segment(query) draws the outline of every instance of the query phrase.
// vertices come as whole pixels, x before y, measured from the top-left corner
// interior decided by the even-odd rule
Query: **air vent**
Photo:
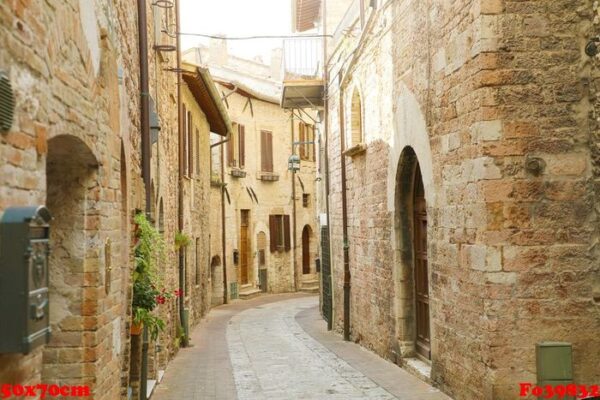
[[[14,109],[15,105],[13,93],[9,78],[4,72],[0,71],[0,132],[6,132],[10,130],[12,126],[14,114]]]

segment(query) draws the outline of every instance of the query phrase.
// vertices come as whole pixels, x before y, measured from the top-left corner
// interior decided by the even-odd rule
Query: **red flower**
[[[178,289],[174,291],[174,295],[177,297],[181,297],[183,293],[181,289]]]
[[[163,296],[161,295],[157,295],[159,296],[156,296],[156,300],[158,304],[164,304],[166,300],[167,299]]]

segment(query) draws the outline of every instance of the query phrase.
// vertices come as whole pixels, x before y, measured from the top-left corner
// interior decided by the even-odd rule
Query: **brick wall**
[[[598,329],[597,307],[594,302],[597,228],[594,204],[597,200],[591,156],[595,125],[588,127],[589,97],[588,93],[589,63],[582,51],[592,18],[592,7],[570,1],[540,2],[502,1],[458,1],[451,4],[408,1],[385,2],[380,8],[356,64],[347,71],[350,53],[356,48],[358,34],[345,38],[336,48],[330,62],[330,126],[331,210],[335,329],[342,329],[343,284],[340,193],[339,98],[343,94],[348,124],[352,89],[357,86],[362,95],[367,152],[347,159],[349,233],[352,280],[351,319],[352,339],[390,359],[414,356],[414,320],[410,231],[403,202],[410,188],[402,184],[403,152],[408,145],[416,154],[423,176],[428,215],[428,246],[432,348],[432,379],[455,398],[514,399],[517,381],[535,381],[535,343],[548,340],[573,342],[575,381],[589,383],[599,379],[592,360],[600,346],[592,333]],[[341,67],[351,76],[342,91],[338,86],[337,76]],[[540,173],[535,170],[535,159],[539,159]]]

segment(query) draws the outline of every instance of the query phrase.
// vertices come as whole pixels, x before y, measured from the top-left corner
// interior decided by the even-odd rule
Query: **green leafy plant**
[[[191,240],[189,236],[182,232],[177,232],[175,235],[175,246],[176,250],[187,247],[190,244]]]
[[[143,324],[148,330],[153,340],[156,339],[160,331],[164,330],[165,323],[161,318],[151,313],[159,304],[163,304],[166,298],[171,296],[166,294],[164,290],[160,291],[157,289],[160,285],[160,279],[157,269],[159,262],[164,261],[164,241],[162,235],[153,227],[144,214],[140,213],[135,216],[136,230],[135,263],[135,269],[133,275],[133,297],[132,302],[133,322],[137,324]]]

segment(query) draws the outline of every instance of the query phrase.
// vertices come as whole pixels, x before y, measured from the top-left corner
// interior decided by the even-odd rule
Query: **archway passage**
[[[53,216],[50,228],[49,286],[50,308],[50,322],[53,333],[50,343],[44,348],[43,355],[42,381],[50,383],[60,382],[67,379],[93,379],[96,367],[92,361],[86,362],[83,355],[85,350],[92,354],[97,350],[91,347],[85,331],[96,331],[96,326],[87,322],[98,313],[96,301],[97,289],[101,284],[102,276],[96,272],[88,273],[85,268],[86,264],[93,265],[97,264],[97,254],[89,251],[89,244],[96,242],[99,226],[99,211],[96,205],[100,190],[97,180],[97,161],[89,147],[78,138],[68,135],[61,135],[49,140],[46,166],[47,194],[46,204]],[[74,359],[60,356],[77,347],[81,354]],[[76,371],[72,368],[73,362],[81,363]]]
[[[302,274],[311,274],[310,267],[310,248],[311,230],[310,226],[306,225],[302,232]]]
[[[416,352],[427,359],[431,359],[430,342],[429,294],[428,266],[427,255],[427,216],[425,195],[420,168],[417,162],[413,183],[414,193],[413,207],[414,235],[413,243],[414,247],[414,262],[416,321]]]

